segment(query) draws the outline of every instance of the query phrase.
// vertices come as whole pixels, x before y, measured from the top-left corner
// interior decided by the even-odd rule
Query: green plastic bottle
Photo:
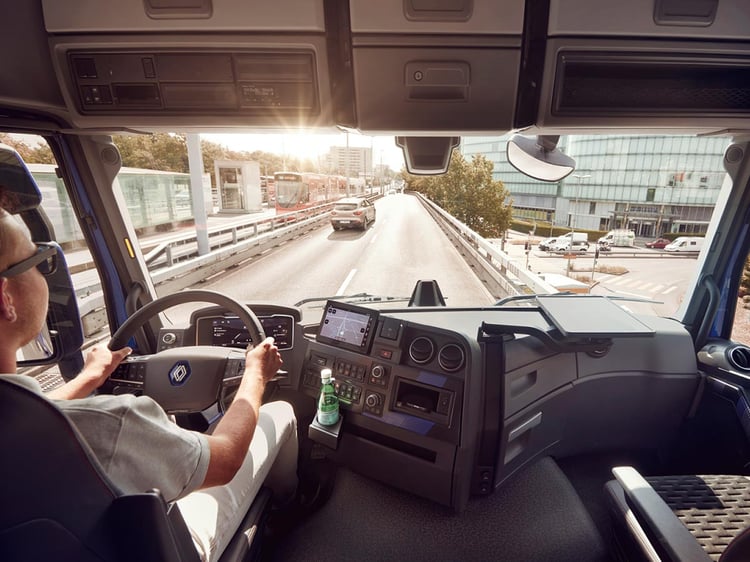
[[[317,416],[318,422],[322,425],[328,426],[336,424],[339,419],[339,401],[336,395],[332,380],[332,370],[327,368],[321,370],[321,391],[318,403],[318,409]]]

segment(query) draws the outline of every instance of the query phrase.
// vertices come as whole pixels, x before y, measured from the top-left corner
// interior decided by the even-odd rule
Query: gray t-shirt
[[[119,489],[126,493],[139,493],[155,488],[159,489],[167,501],[178,499],[199,488],[205,478],[210,456],[209,446],[206,436],[200,433],[184,429],[173,423],[158,404],[149,397],[128,395],[99,395],[81,399],[53,401],[73,423],[94,453],[108,476]],[[42,389],[35,379],[21,375],[0,375],[4,379],[20,384],[42,395]]]

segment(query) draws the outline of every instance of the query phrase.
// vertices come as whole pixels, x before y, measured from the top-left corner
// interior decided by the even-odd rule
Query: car
[[[573,240],[572,244],[569,238],[562,237],[554,244],[550,248],[551,251],[558,252],[587,252],[589,248],[589,243],[584,240]]]
[[[664,249],[667,245],[671,243],[671,240],[664,238],[658,238],[646,243],[645,246],[646,248],[659,249]]]
[[[543,251],[550,251],[550,250],[555,243],[556,243],[558,239],[554,237],[550,238],[548,238],[543,240],[538,243],[538,248]]]
[[[350,197],[338,200],[335,204],[331,213],[331,224],[334,230],[339,230],[349,228],[358,228],[365,231],[369,225],[376,220],[376,210],[374,205],[367,198],[361,197]]]

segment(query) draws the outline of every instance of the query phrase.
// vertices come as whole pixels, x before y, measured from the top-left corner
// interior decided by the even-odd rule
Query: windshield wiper
[[[356,293],[358,294],[346,295],[340,295],[321,297],[313,297],[304,299],[294,304],[297,307],[313,302],[325,302],[329,300],[336,300],[348,302],[362,303],[369,302],[408,302],[411,297],[399,297],[375,295],[367,293]]]

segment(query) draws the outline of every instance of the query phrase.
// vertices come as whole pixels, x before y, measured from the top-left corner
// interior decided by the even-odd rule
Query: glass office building
[[[675,136],[619,135],[615,136],[562,136],[558,147],[576,160],[576,171],[560,182],[548,183],[534,180],[515,170],[507,161],[505,154],[507,137],[463,137],[461,150],[467,158],[481,153],[494,163],[494,179],[502,181],[510,192],[516,217],[552,222],[556,225],[589,230],[633,229],[638,237],[655,237],[665,233],[704,234],[726,173],[722,166],[723,154],[729,142],[726,138],[704,138]]]

